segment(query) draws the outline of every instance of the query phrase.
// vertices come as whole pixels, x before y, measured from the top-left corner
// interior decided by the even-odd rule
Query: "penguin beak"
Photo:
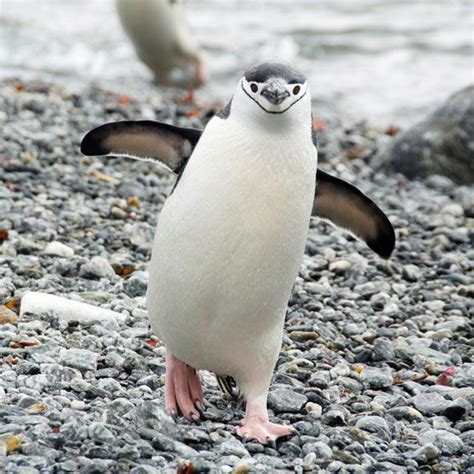
[[[290,94],[282,83],[276,81],[272,81],[267,85],[265,85],[261,93],[261,95],[265,97],[269,102],[275,105],[281,104],[286,98],[290,96]]]

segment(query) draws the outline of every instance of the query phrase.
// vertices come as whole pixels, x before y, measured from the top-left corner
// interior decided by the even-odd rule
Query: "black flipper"
[[[312,215],[326,219],[338,226],[348,230],[358,237],[366,242],[368,246],[383,258],[389,258],[395,246],[395,234],[389,219],[377,205],[354,186],[340,179],[330,175],[318,169],[316,177],[316,192],[313,206]]]
[[[126,156],[137,159],[157,161],[163,164],[176,173],[180,171],[192,153],[202,134],[202,130],[187,128],[182,128],[167,124],[154,121],[120,121],[102,125],[88,132],[83,139],[81,145],[81,152],[87,156],[96,155]]]

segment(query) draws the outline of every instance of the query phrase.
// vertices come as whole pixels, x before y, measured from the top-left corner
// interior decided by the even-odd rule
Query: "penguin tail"
[[[221,376],[216,374],[216,378],[224,397],[236,401],[240,401],[241,397],[240,391],[235,381],[232,377],[228,376]]]

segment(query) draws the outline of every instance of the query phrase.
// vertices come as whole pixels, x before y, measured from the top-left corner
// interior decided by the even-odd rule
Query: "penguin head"
[[[249,118],[249,115],[258,116],[266,120],[272,118],[281,121],[296,117],[311,120],[311,109],[309,89],[306,78],[301,72],[291,66],[280,63],[267,63],[254,66],[247,70],[239,82],[232,103],[232,111]]]

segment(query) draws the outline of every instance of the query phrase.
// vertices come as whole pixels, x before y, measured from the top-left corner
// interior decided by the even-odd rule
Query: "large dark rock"
[[[410,178],[419,177],[426,177],[433,174],[445,175],[460,184],[472,184],[474,180],[474,86],[468,86],[449,97],[443,105],[428,116],[425,120],[409,129],[392,140],[387,147],[382,150],[374,160],[374,168],[390,169],[396,172],[400,172]]]

